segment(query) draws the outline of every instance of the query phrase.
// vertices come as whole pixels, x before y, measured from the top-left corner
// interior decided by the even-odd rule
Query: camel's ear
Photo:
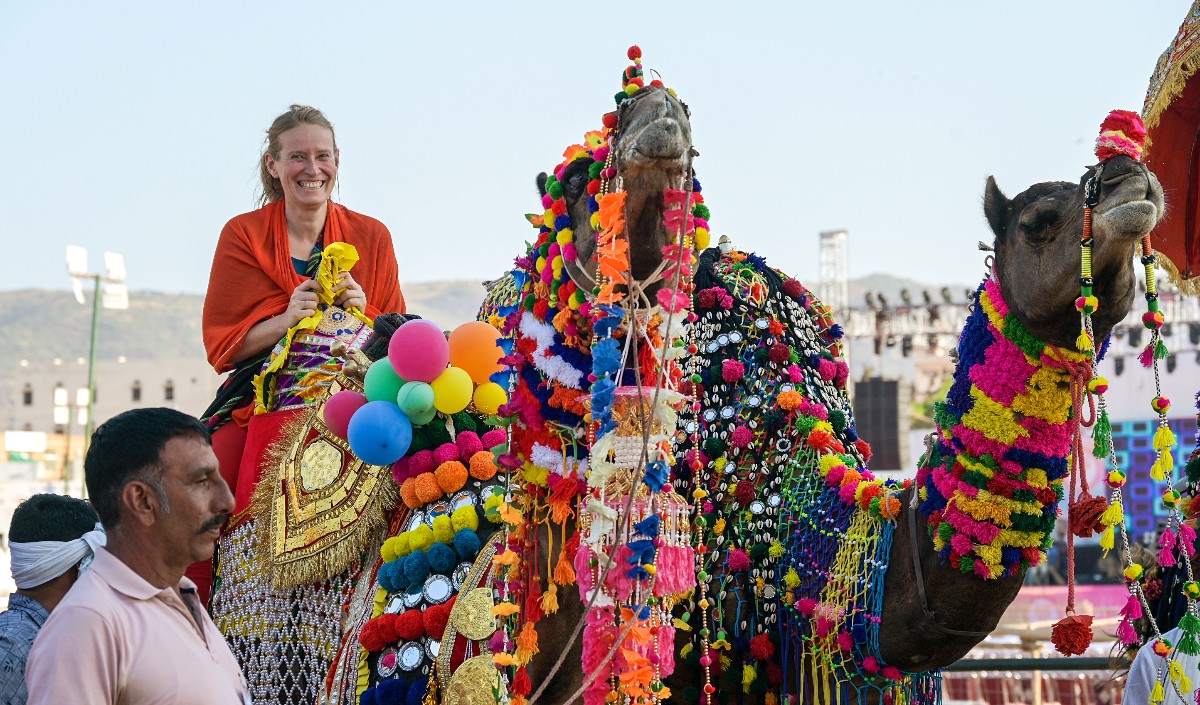
[[[544,197],[547,193],[546,184],[548,176],[546,172],[540,172],[536,178],[536,184],[538,189],[539,195]]]
[[[993,176],[989,176],[985,187],[984,202],[984,213],[991,228],[997,239],[1003,239],[1005,235],[1005,227],[1007,223],[1009,209],[1011,202],[999,188]]]

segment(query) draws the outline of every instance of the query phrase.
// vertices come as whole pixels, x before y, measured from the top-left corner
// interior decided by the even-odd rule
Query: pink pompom
[[[554,199],[548,192],[542,196],[542,205],[543,209],[550,209]]]
[[[818,365],[818,373],[822,379],[829,381],[833,380],[836,374],[837,370],[836,366],[833,361],[822,358]]]
[[[481,440],[484,449],[490,449],[505,442],[507,438],[505,430],[497,428],[488,431],[484,433]]]
[[[825,639],[833,629],[834,623],[833,621],[826,617],[818,617],[815,623],[815,633],[819,639]]]
[[[404,457],[392,465],[391,470],[395,481],[400,484],[410,477],[410,458]]]
[[[802,383],[804,380],[803,371],[796,363],[788,366],[787,370],[790,383],[797,384]]]
[[[743,550],[735,548],[730,550],[726,562],[727,567],[734,572],[741,572],[749,569],[751,564],[749,557]]]
[[[469,458],[476,453],[485,449],[479,437],[475,432],[469,431],[464,431],[459,433],[455,441],[459,451],[460,458]]]
[[[754,434],[748,427],[739,425],[733,430],[731,438],[731,445],[736,448],[743,448],[748,446],[753,440]]]
[[[882,676],[890,680],[898,680],[902,677],[900,672],[895,666],[885,666],[882,670]]]
[[[461,458],[460,451],[457,445],[453,443],[444,443],[434,450],[433,455],[433,459],[436,466],[446,462],[458,460]]]
[[[809,598],[799,598],[794,604],[794,608],[801,614],[807,617],[811,617],[815,611],[817,604],[818,604],[816,600]]]
[[[869,673],[874,674],[879,672],[879,667],[877,659],[873,656],[869,656],[862,660],[862,669]]]
[[[826,478],[827,483],[832,486],[838,486],[847,469],[844,465],[835,465],[829,469]]]
[[[745,372],[745,367],[740,361],[732,360],[725,360],[722,364],[722,376],[726,383],[733,383],[741,379]]]
[[[439,465],[435,461],[433,452],[429,450],[421,450],[413,454],[410,458],[410,473],[412,477],[427,472],[431,472]]]

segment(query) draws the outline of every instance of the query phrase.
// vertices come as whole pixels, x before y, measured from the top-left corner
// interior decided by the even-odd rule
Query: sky
[[[0,289],[69,288],[64,252],[68,243],[88,248],[95,271],[106,249],[124,254],[131,289],[204,294],[218,233],[227,219],[256,207],[257,165],[266,126],[292,102],[316,105],[333,120],[342,154],[337,201],[385,222],[394,237],[402,282],[494,278],[535,234],[522,215],[540,209],[533,181],[612,108],[629,44],[641,45],[645,68],[656,70],[692,109],[697,171],[712,212],[711,229],[815,287],[820,230],[847,229],[849,277],[885,272],[932,283],[972,281],[984,272],[976,241],[992,238],[981,213],[982,186],[991,173],[1010,197],[1036,181],[1077,180],[1090,162],[1099,124],[1111,108],[1140,110],[1150,73],[1188,10],[1188,3],[1051,0],[994,2],[654,2],[635,6],[557,2],[203,2],[0,2],[0,126],[8,157],[0,171],[0,240],[10,254]]]

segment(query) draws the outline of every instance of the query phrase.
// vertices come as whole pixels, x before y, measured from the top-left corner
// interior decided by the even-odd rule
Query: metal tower
[[[849,317],[847,245],[848,233],[845,229],[820,232],[818,296],[831,311],[836,321]]]

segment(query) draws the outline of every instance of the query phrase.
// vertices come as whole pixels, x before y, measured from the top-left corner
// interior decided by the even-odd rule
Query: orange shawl
[[[286,311],[292,291],[306,279],[296,272],[292,263],[283,200],[231,219],[222,230],[215,253],[202,318],[203,337],[209,362],[218,373],[234,369],[229,358],[239,350],[249,329],[259,322]],[[325,245],[335,242],[347,242],[357,249],[361,260],[352,273],[367,297],[366,315],[371,318],[385,312],[405,312],[405,305],[398,279],[398,268],[390,233],[382,223],[330,201],[323,239]]]

